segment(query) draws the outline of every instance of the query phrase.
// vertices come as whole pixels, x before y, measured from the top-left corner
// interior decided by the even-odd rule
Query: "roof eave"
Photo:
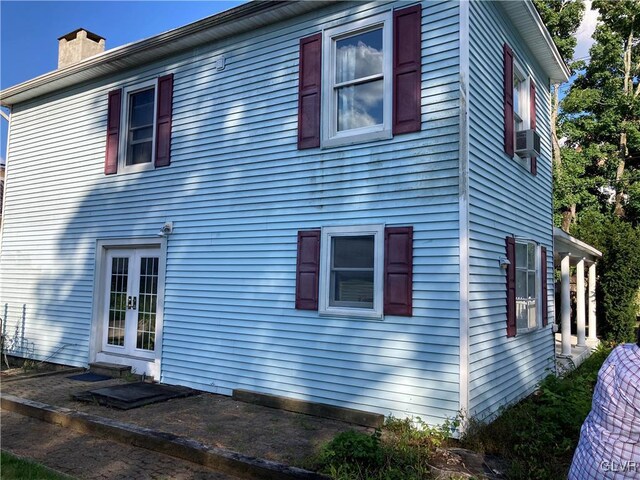
[[[0,105],[7,107],[90,80],[160,59],[203,44],[248,31],[316,9],[331,3],[331,0],[300,2],[270,1],[253,1],[181,27],[135,42],[111,49],[64,68],[55,70],[4,90],[0,92]]]

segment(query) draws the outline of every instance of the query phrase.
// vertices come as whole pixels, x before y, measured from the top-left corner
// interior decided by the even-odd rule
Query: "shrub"
[[[411,419],[399,419],[389,416],[382,429],[378,429],[371,434],[353,431],[343,432],[323,447],[318,463],[319,470],[330,475],[335,479],[350,480],[376,479],[381,480],[417,480],[427,477],[429,473],[428,460],[436,448],[446,443],[459,423],[458,419],[446,422],[443,426],[430,427],[419,418]]]
[[[577,369],[562,378],[551,375],[542,381],[539,389],[532,395],[518,404],[504,410],[494,422],[487,425],[472,420],[461,442],[468,448],[504,456],[510,463],[509,479],[537,479],[541,480],[565,478],[579,437],[581,426],[590,410],[593,391],[597,378],[598,370],[610,352],[611,347],[601,347]]]

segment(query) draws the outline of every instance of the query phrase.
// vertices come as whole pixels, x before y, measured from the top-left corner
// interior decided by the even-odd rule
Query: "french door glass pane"
[[[107,341],[108,345],[124,346],[125,328],[125,319],[127,311],[127,296],[128,274],[128,258],[124,257],[112,257],[111,283],[109,305],[109,317]]]
[[[156,316],[158,277],[158,257],[142,257],[140,263],[140,275],[138,305],[137,339],[135,348],[154,351],[155,347],[155,338]]]

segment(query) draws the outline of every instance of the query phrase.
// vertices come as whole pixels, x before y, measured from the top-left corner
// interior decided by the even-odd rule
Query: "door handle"
[[[130,309],[136,309],[137,301],[137,297],[133,296],[128,296],[127,304],[127,308]]]

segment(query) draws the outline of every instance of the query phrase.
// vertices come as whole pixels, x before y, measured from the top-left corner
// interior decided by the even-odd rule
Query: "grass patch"
[[[73,480],[73,478],[59,473],[45,467],[37,463],[27,460],[22,459],[3,450],[0,454],[0,479],[5,480]]]
[[[370,434],[351,430],[339,434],[323,448],[313,467],[320,472],[325,473],[338,480],[419,480],[429,476],[428,460],[437,447],[445,445],[449,440],[452,433],[458,426],[458,420],[447,422],[442,426],[433,428],[425,424],[420,418],[410,419],[398,419],[391,417],[386,420],[384,426]]]
[[[589,412],[598,371],[606,358],[611,351],[611,347],[602,346],[578,368],[562,378],[551,375],[546,378],[535,393],[521,402],[504,410],[496,420],[488,425],[471,421],[468,430],[461,442],[464,447],[481,452],[500,455],[510,462],[509,478],[514,480],[527,479],[541,480],[566,478],[573,454],[578,442],[581,426]]]

